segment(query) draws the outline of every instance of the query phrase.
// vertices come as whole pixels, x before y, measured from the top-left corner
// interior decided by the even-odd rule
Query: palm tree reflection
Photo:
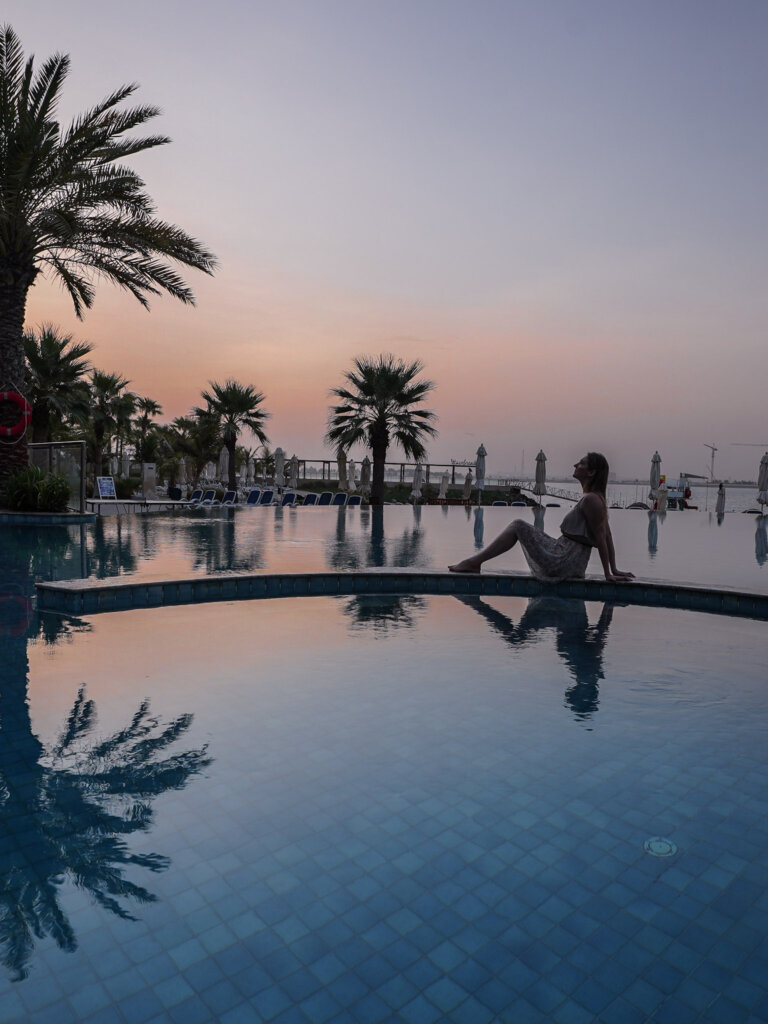
[[[391,539],[386,537],[384,529],[384,506],[379,505],[357,511],[349,521],[356,527],[359,519],[359,532],[347,537],[347,522],[351,513],[343,506],[338,508],[334,533],[326,548],[326,559],[329,567],[338,570],[374,567],[428,567],[429,559],[424,549],[424,531],[421,525],[421,509],[416,505],[413,510],[413,526],[404,528],[400,535]]]
[[[599,708],[599,682],[604,678],[603,657],[615,605],[609,601],[604,604],[597,623],[593,626],[588,620],[585,602],[579,599],[542,596],[531,598],[522,616],[517,624],[508,616],[489,605],[480,597],[462,596],[457,599],[483,616],[492,628],[513,648],[525,647],[535,641],[542,631],[554,631],[556,649],[574,681],[565,691],[565,704],[578,720],[588,720]]]
[[[343,611],[352,621],[351,628],[370,629],[375,633],[384,634],[393,629],[413,629],[419,614],[425,611],[427,603],[425,598],[417,595],[377,594],[363,594],[347,599]]]

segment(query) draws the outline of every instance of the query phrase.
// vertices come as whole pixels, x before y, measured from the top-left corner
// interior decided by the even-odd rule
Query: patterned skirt
[[[593,547],[578,542],[563,535],[553,538],[524,520],[515,520],[514,524],[523,553],[532,573],[535,577],[552,581],[584,577]]]

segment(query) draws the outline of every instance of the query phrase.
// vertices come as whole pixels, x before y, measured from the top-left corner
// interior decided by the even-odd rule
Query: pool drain
[[[674,855],[678,849],[675,843],[668,838],[660,837],[651,837],[645,841],[644,846],[645,851],[655,857],[668,857]]]

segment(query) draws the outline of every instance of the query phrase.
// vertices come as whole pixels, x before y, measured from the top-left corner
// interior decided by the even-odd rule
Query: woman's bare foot
[[[468,558],[460,562],[448,566],[449,571],[459,573],[480,573],[480,565],[474,558]]]

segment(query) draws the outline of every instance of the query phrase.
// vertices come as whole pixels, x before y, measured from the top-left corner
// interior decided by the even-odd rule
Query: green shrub
[[[120,500],[129,500],[133,498],[135,491],[139,489],[141,483],[138,478],[126,477],[114,477],[115,490],[116,498]]]
[[[11,475],[6,485],[5,503],[8,508],[15,511],[32,512],[38,511],[53,512],[62,512],[66,510],[70,491],[69,484],[65,477],[59,474],[46,475],[37,466],[31,465]]]

